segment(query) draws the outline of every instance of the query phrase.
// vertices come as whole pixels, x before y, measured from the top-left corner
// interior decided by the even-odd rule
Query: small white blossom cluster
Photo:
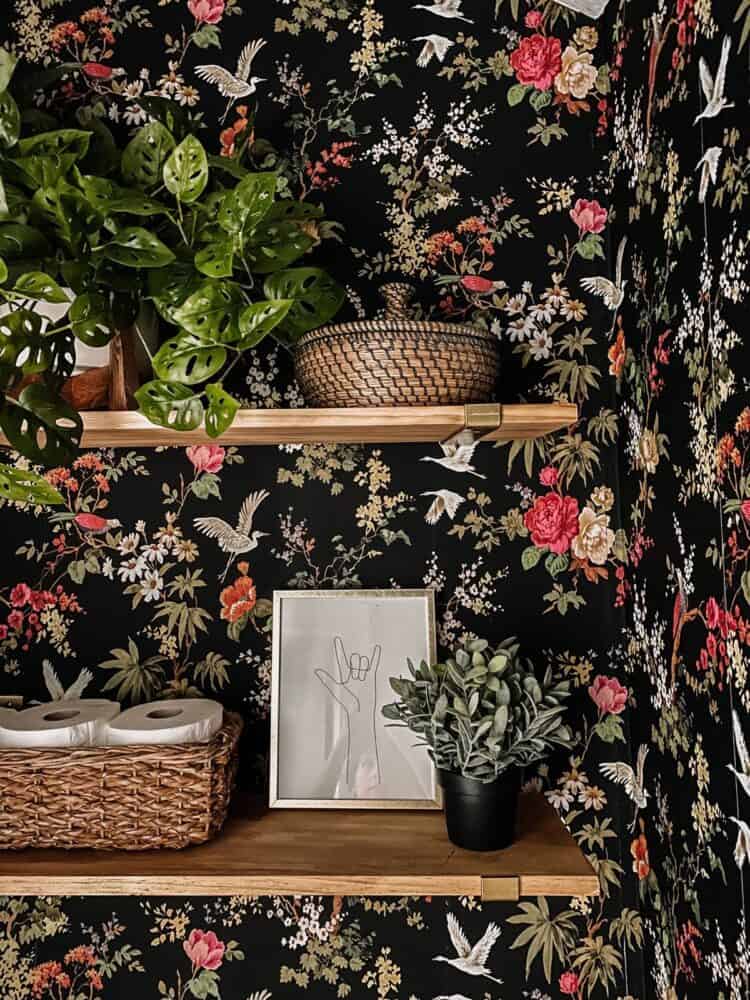
[[[460,611],[467,611],[476,616],[485,617],[502,610],[502,606],[495,600],[495,592],[497,583],[508,575],[507,567],[494,573],[483,569],[483,561],[481,557],[470,563],[463,563],[459,571],[457,583],[450,596],[441,619],[438,624],[438,641],[441,646],[450,647],[463,639],[474,637],[465,627],[459,617]],[[428,559],[423,577],[424,586],[439,593],[445,589],[447,582],[447,575],[439,566],[437,554],[433,551]]]
[[[655,690],[652,700],[653,706],[657,712],[672,702],[672,686],[665,637],[667,629],[666,623],[655,613],[651,624],[648,617],[649,603],[647,595],[647,587],[644,581],[643,586],[634,582],[633,591],[632,619],[627,628],[623,629],[624,641],[627,651],[626,661],[630,670],[641,670],[645,667],[646,673]]]
[[[262,719],[268,718],[270,711],[272,662],[270,657],[246,648],[237,655],[237,663],[248,668],[248,672],[252,680],[252,688],[244,699],[245,703],[253,708],[255,716]]]
[[[291,378],[283,388],[279,388],[280,367],[279,362],[279,348],[276,344],[263,356],[263,352],[253,351],[246,373],[245,381],[248,391],[247,403],[252,407],[277,408],[283,407],[298,408],[304,407],[304,398],[296,381]]]
[[[331,916],[328,920],[321,919],[326,908],[322,897],[304,897],[296,896],[291,900],[275,896],[272,899],[272,907],[266,911],[267,919],[280,919],[284,928],[297,928],[294,936],[281,938],[281,945],[294,951],[304,947],[311,938],[325,943],[336,931],[340,922],[340,916]]]
[[[705,954],[704,959],[712,974],[713,981],[726,989],[725,1000],[746,1000],[747,983],[750,978],[750,946],[748,942],[744,914],[740,913],[738,933],[734,956],[730,959],[720,925],[716,923],[715,930],[717,950]]]
[[[738,232],[737,223],[734,219],[728,233],[724,234],[722,244],[722,264],[719,276],[719,289],[724,299],[736,304],[743,302],[750,291],[750,285],[745,277],[748,266],[748,252],[749,238],[748,234],[740,238]]]

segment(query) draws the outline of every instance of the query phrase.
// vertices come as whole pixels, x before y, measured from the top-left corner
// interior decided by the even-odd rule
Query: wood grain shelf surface
[[[0,895],[179,895],[183,896],[297,894],[346,895],[476,895],[488,899],[515,899],[524,895],[593,896],[599,893],[598,877],[543,795],[533,792],[521,796],[518,840],[503,852],[477,853],[458,849],[447,840],[442,813],[427,811],[344,811],[262,810],[256,803],[241,801],[220,835],[209,843],[179,851],[124,852],[40,850],[0,851]]]
[[[577,419],[576,405],[563,403],[538,404],[497,404],[466,408],[462,406],[340,408],[320,409],[259,409],[238,411],[232,426],[220,439],[220,444],[249,445],[303,443],[419,443],[443,441],[472,424],[471,414],[480,412],[476,431],[488,440],[507,440],[542,436],[566,427]],[[148,447],[205,443],[211,441],[203,429],[186,432],[177,432],[155,426],[139,413],[132,411],[90,411],[84,413],[83,447]],[[0,445],[7,444],[6,439],[0,435]]]

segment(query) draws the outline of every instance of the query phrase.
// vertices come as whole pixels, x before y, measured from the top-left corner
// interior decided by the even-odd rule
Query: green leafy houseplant
[[[224,377],[246,350],[253,350],[268,333],[289,347],[306,331],[330,320],[342,304],[344,292],[325,271],[311,267],[291,267],[315,242],[306,230],[323,215],[319,207],[276,197],[277,177],[273,172],[252,172],[236,159],[209,156],[170,102],[153,102],[154,119],[138,131],[121,152],[105,124],[81,112],[77,128],[55,128],[56,121],[38,109],[22,113],[8,88],[15,67],[12,55],[0,49],[0,299],[6,306],[0,321],[0,426],[13,447],[34,464],[63,465],[77,448],[82,431],[82,418],[60,395],[61,386],[74,370],[76,338],[88,346],[104,346],[121,330],[133,328],[143,300],[152,302],[169,334],[152,359],[154,377],[135,393],[140,409],[151,422],[179,431],[193,430],[204,422],[208,435],[218,436],[230,426],[240,403],[224,389]],[[44,502],[61,502],[43,478],[0,465],[0,496]],[[38,304],[55,304],[60,318],[45,321]]]
[[[459,646],[445,662],[432,666],[422,661],[417,669],[408,661],[411,678],[390,678],[390,685],[400,700],[383,707],[383,714],[391,721],[408,727],[428,749],[428,753],[439,770],[453,772],[484,783],[492,782],[508,768],[528,766],[548,755],[554,748],[570,748],[573,744],[572,733],[562,720],[569,689],[569,682],[553,678],[549,667],[542,681],[538,680],[530,663],[521,658],[519,645],[514,638],[508,638],[493,651],[486,640],[476,639]]]

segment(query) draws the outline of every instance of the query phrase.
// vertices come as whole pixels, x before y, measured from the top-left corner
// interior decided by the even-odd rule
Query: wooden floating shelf
[[[536,404],[474,404],[466,406],[339,408],[321,409],[259,409],[238,411],[232,426],[220,439],[221,444],[246,445],[268,445],[296,443],[380,443],[437,442],[446,440],[463,429],[473,429],[483,440],[496,441],[540,437],[568,426],[577,420],[577,408],[574,404],[560,403]],[[203,429],[181,433],[155,426],[139,413],[131,411],[90,411],[84,413],[83,447],[143,447],[207,443],[211,441]],[[7,444],[7,440],[0,435],[0,444]]]
[[[241,802],[217,839],[188,849],[135,852],[36,850],[0,851],[0,895],[169,895],[192,896],[225,895],[479,895],[485,900],[515,900],[525,895],[596,896],[599,892],[598,876],[542,794],[532,792],[521,795],[518,840],[500,852],[478,853],[458,849],[448,841],[442,813],[433,811],[341,811],[265,810],[256,804]]]

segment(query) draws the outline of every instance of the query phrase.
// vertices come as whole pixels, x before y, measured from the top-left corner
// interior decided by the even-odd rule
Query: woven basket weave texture
[[[139,850],[159,848],[181,848],[207,841],[218,832],[225,821],[237,771],[239,739],[243,724],[240,715],[225,712],[223,726],[208,744],[140,745],[62,749],[0,749],[0,849],[39,847]]]
[[[324,407],[445,405],[486,402],[493,400],[499,369],[499,347],[496,337],[480,328],[450,323],[414,320],[409,317],[410,286],[394,282],[381,289],[387,305],[384,319],[343,323],[313,331],[300,338],[295,354],[296,375],[308,405]]]

